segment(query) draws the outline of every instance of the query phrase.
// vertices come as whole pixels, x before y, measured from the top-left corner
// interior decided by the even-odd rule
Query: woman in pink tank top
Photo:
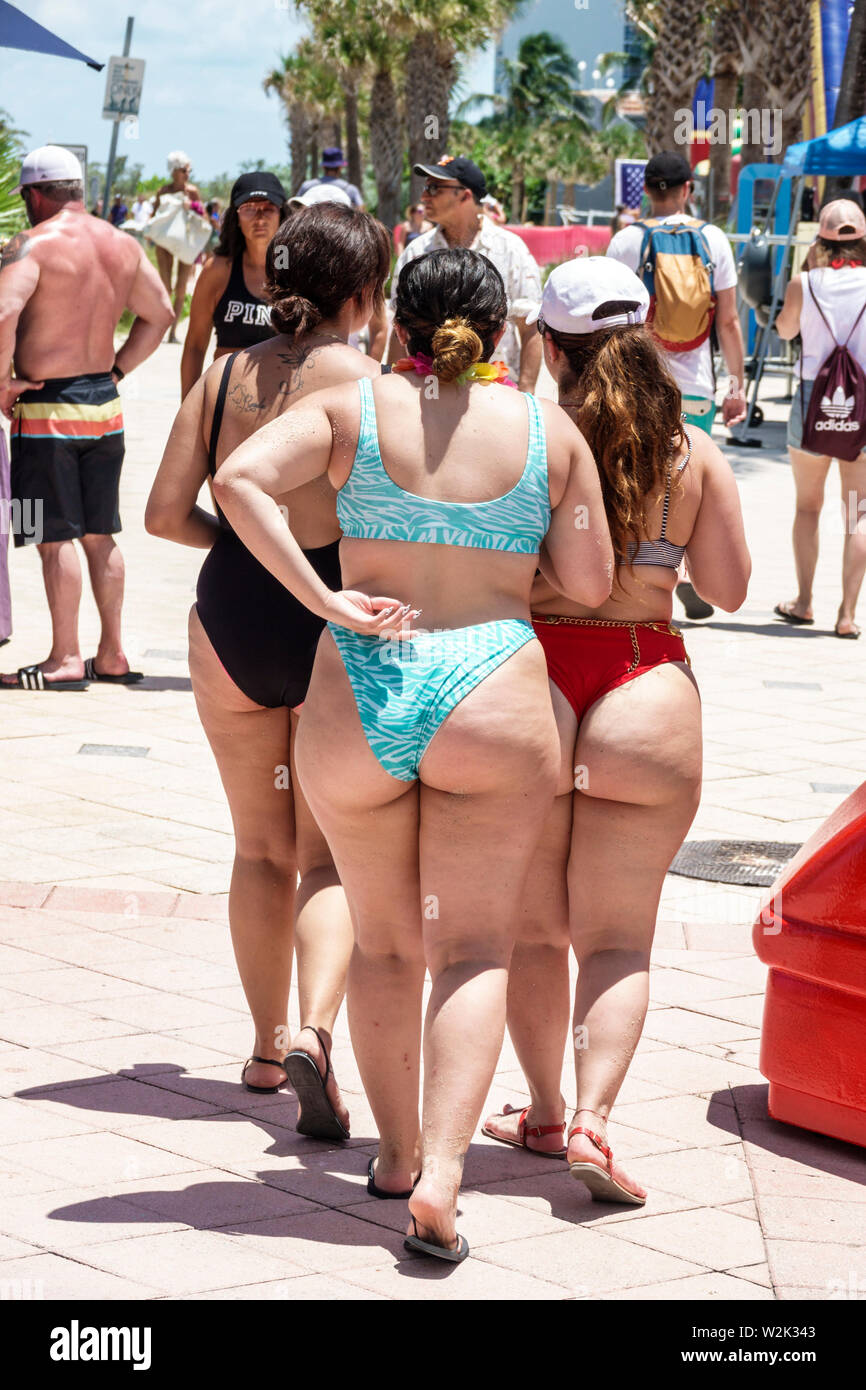
[[[866,227],[866,218],[858,203],[839,198],[827,204],[821,212],[819,234],[806,259],[804,272],[792,278],[774,328],[784,340],[802,336],[801,381],[792,405],[787,440],[796,489],[796,511],[793,529],[793,546],[799,593],[793,601],[776,604],[775,613],[790,624],[811,625],[814,621],[812,599],[819,544],[819,525],[826,480],[833,458],[803,449],[803,424],[808,412],[815,377],[836,344],[846,344],[852,356],[866,371]],[[866,452],[852,462],[839,460],[845,533],[843,546],[842,597],[834,629],[838,638],[855,639],[861,634],[855,622],[855,608],[866,568]]]

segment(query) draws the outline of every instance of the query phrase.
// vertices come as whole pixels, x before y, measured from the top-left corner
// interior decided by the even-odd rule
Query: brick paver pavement
[[[141,686],[58,696],[3,692],[0,803],[0,1063],[3,1121],[0,1145],[0,1285],[46,1298],[503,1299],[744,1299],[862,1297],[866,1284],[866,1165],[861,1150],[771,1122],[757,1065],[764,972],[750,945],[751,924],[761,893],[668,876],[661,910],[646,1031],[617,1108],[611,1143],[651,1194],[642,1211],[600,1207],[555,1163],[476,1137],[467,1159],[460,1220],[474,1257],[456,1270],[430,1266],[403,1253],[404,1208],[367,1198],[364,1172],[377,1141],[341,1015],[334,1051],[335,1068],[351,1108],[353,1139],[340,1149],[297,1136],[293,1096],[253,1097],[237,1084],[251,1034],[225,925],[232,840],[219,780],[196,717],[186,666],[186,619],[202,554],[146,537],[142,509],[177,400],[178,348],[166,346],[122,387],[129,439],[122,497],[129,581],[126,620],[129,658],[148,673]],[[755,563],[749,599],[740,613],[684,627],[705,707],[706,783],[692,838],[802,841],[865,775],[864,647],[833,639],[842,527],[827,507],[813,629],[791,630],[773,619],[773,604],[793,594],[790,548],[791,484],[784,452],[780,383],[769,384],[764,449],[733,451]],[[48,626],[36,555],[31,550],[12,557],[15,633],[0,662],[5,670],[41,658],[48,649]],[[526,1088],[507,1042],[488,1105],[521,1101]],[[95,615],[88,597],[82,614],[86,654],[94,650]],[[573,1099],[573,1078],[565,1067],[564,1092]]]

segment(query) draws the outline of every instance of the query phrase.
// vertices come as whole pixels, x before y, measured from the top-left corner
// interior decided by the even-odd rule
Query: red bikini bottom
[[[550,677],[569,702],[580,721],[591,706],[604,695],[659,665],[668,662],[682,662],[690,665],[680,630],[667,622],[625,622],[603,619],[579,619],[556,615],[533,615],[533,628],[545,652]]]

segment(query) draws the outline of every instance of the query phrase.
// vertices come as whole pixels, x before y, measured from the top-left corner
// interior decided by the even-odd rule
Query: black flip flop
[[[19,689],[31,691],[83,691],[88,689],[89,683],[88,679],[74,680],[54,680],[46,679],[42,670],[39,665],[35,664],[30,666],[19,668],[17,672],[17,684],[0,682],[0,689],[12,690]]]
[[[457,1238],[458,1243],[456,1249],[451,1250],[445,1247],[422,1240],[417,1233],[417,1221],[412,1217],[415,1234],[404,1238],[404,1248],[411,1252],[430,1256],[451,1263],[457,1264],[463,1262],[470,1253],[470,1248],[465,1238],[458,1233]]]
[[[253,1055],[244,1064],[241,1075],[241,1081],[247,1091],[260,1094],[274,1094],[288,1083],[288,1073],[283,1081],[274,1086],[266,1087],[253,1085],[245,1081],[245,1074],[248,1067],[251,1063],[263,1064],[277,1066],[286,1071],[285,1062],[278,1059],[271,1059]]]
[[[713,616],[715,611],[713,607],[699,596],[691,583],[684,581],[676,585],[675,591],[677,597],[684,607],[687,617],[691,620],[703,620]]]
[[[411,1189],[405,1192],[394,1192],[381,1189],[375,1184],[375,1158],[371,1156],[368,1167],[367,1191],[369,1195],[381,1199],[393,1199],[406,1200],[411,1197],[420,1178],[416,1182]]]
[[[144,677],[143,672],[129,671],[121,675],[102,674],[95,669],[95,658],[87,658],[84,663],[85,675],[89,680],[102,683],[125,685],[129,685],[140,682]]]
[[[860,630],[843,633],[838,631],[838,623],[834,629],[834,635],[841,640],[857,640],[860,636]]]
[[[332,1073],[328,1051],[319,1031],[310,1025],[308,1029],[316,1034],[326,1059],[326,1071],[323,1078],[314,1060],[309,1054],[299,1049],[288,1052],[283,1064],[301,1107],[301,1113],[296,1127],[298,1132],[306,1136],[343,1142],[351,1136],[337,1115],[326,1092],[327,1082]]]
[[[814,624],[814,618],[805,618],[790,612],[783,608],[781,604],[777,604],[774,608],[774,614],[778,616],[788,623],[792,625],[798,626],[802,625],[806,626]]]

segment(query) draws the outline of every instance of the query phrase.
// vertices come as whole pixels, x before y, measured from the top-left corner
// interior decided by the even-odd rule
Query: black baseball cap
[[[647,187],[664,191],[669,188],[677,187],[693,180],[694,176],[689,162],[682,154],[671,151],[664,151],[653,156],[646,165],[644,178]]]
[[[230,200],[233,207],[237,208],[254,198],[265,198],[279,208],[286,204],[288,200],[284,187],[277,176],[267,171],[255,171],[242,174],[235,182],[231,191]]]
[[[476,199],[480,201],[487,193],[485,176],[475,163],[463,156],[453,157],[444,154],[436,165],[415,164],[412,172],[432,178],[449,181],[455,180],[472,192]]]

